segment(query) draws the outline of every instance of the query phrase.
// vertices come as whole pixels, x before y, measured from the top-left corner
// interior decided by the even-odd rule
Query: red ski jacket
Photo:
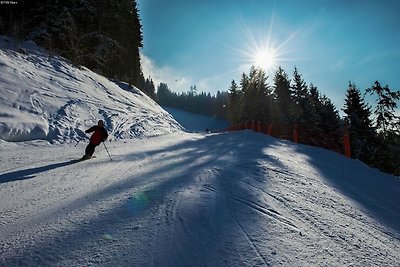
[[[98,145],[102,142],[106,140],[108,138],[108,134],[106,129],[97,125],[93,126],[84,132],[89,133],[94,132],[90,138],[90,143],[97,146]]]

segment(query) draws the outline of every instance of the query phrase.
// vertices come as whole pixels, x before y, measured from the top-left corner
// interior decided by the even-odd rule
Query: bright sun
[[[274,49],[263,49],[255,52],[253,56],[253,64],[257,67],[264,69],[266,71],[273,69],[276,67],[277,61],[276,54]]]
[[[242,25],[242,29],[238,35],[240,38],[238,42],[239,48],[232,48],[235,53],[239,52],[238,60],[243,62],[238,69],[247,71],[251,66],[264,70],[267,75],[272,75],[281,65],[294,60],[291,56],[295,50],[291,47],[293,40],[301,31],[289,32],[287,38],[283,35],[280,34],[281,38],[278,39],[274,38],[273,29],[273,20],[274,16],[272,16],[271,21],[266,23],[266,27],[257,28],[251,28],[244,24]]]

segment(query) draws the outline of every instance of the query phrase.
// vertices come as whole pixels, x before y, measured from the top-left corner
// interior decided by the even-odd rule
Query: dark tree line
[[[345,132],[350,133],[352,157],[363,161],[372,166],[393,174],[400,175],[400,119],[395,113],[397,106],[396,101],[400,100],[400,91],[392,92],[388,86],[382,87],[378,81],[370,88],[366,89],[366,94],[375,95],[377,99],[374,113],[366,103],[362,94],[354,83],[349,83],[343,110],[345,117],[340,118],[337,108],[327,96],[322,94],[313,84],[307,85],[295,67],[291,80],[283,68],[278,68],[273,78],[272,84],[267,83],[268,78],[263,70],[252,67],[248,75],[243,72],[239,85],[233,79],[229,91],[228,117],[232,124],[243,123],[247,121],[260,121],[272,125],[279,130],[274,135],[287,139],[295,126],[300,131],[299,142],[337,150],[343,146],[342,139]]]
[[[229,105],[229,118],[232,124],[255,120],[274,125],[281,129],[277,136],[285,138],[294,127],[298,127],[302,129],[301,143],[323,146],[327,146],[326,142],[331,142],[325,138],[327,137],[339,139],[340,118],[338,112],[330,99],[324,95],[322,95],[316,87],[312,85],[308,86],[304,81],[295,67],[292,80],[288,75],[281,67],[277,70],[274,76],[272,86],[267,82],[268,78],[265,71],[252,67],[249,74],[242,73],[239,85],[233,80],[229,91],[230,100]]]
[[[197,86],[192,86],[188,92],[178,94],[178,93],[171,91],[166,83],[160,83],[157,89],[157,95],[158,103],[165,106],[180,109],[188,112],[205,115],[226,119],[227,119],[227,106],[229,101],[229,97],[227,92],[222,92],[218,91],[216,95],[213,96],[209,93],[203,93],[205,92],[197,93]]]
[[[143,79],[140,84],[139,88],[147,95],[154,100],[157,101],[157,95],[155,91],[155,85],[151,77],[148,78],[144,79]]]
[[[18,40],[30,39],[53,53],[58,54],[65,57],[75,64],[85,66],[110,78],[117,78],[138,86],[144,81],[141,70],[139,50],[142,46],[142,29],[138,13],[138,8],[135,0],[104,0],[100,1],[92,0],[45,0],[41,1],[19,1],[14,5],[3,5],[0,14],[0,34],[11,36]]]
[[[396,101],[400,100],[400,91],[393,92],[387,85],[383,87],[377,80],[372,87],[366,89],[365,94],[376,95],[376,102],[374,110],[366,103],[363,95],[354,83],[349,83],[344,106],[345,118],[347,125],[347,129],[351,137],[351,141],[352,157],[359,159],[374,167],[378,168],[389,173],[400,175],[400,118],[394,114],[397,107]]]

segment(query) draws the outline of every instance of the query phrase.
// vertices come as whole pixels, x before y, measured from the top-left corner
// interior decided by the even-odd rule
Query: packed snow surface
[[[15,144],[3,143],[1,147],[0,200],[0,266],[86,266],[90,265],[117,266],[400,266],[400,182],[398,177],[387,175],[358,162],[329,151],[295,144],[252,132],[243,131],[208,135],[180,133],[150,138],[106,142],[113,161],[102,146],[96,148],[96,158],[81,162],[72,161],[83,154],[84,143],[75,147],[71,144],[50,145],[36,142]]]
[[[18,53],[6,47],[13,45],[3,39],[0,54],[0,266],[400,266],[400,178],[383,173],[331,151],[296,144],[249,131],[207,134],[182,132],[179,124],[153,101],[134,88],[130,93],[124,84],[113,82],[84,68],[76,68],[61,58],[47,55],[33,44],[25,44],[25,53]],[[99,119],[105,120],[110,136],[108,141],[96,148],[95,158],[79,162],[87,143],[83,131]]]

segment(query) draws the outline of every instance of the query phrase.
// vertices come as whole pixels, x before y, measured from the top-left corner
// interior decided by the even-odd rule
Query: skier
[[[99,120],[97,125],[92,126],[92,127],[85,131],[85,133],[89,133],[94,132],[90,138],[90,141],[88,145],[85,150],[85,154],[82,158],[82,160],[85,160],[91,158],[95,150],[96,145],[97,146],[101,144],[100,143],[105,141],[108,137],[108,135],[107,131],[104,127],[104,122],[101,120]]]

